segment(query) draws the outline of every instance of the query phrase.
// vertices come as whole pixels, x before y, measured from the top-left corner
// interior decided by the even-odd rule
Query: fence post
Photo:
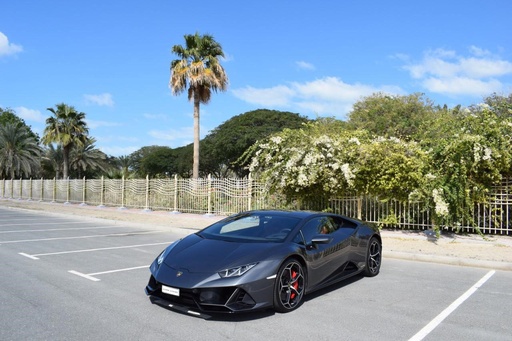
[[[177,208],[178,206],[178,176],[176,173],[174,176],[174,209],[172,213],[179,213]]]
[[[52,202],[53,204],[56,200],[56,192],[57,190],[56,177],[54,177],[53,182],[53,192],[52,196],[53,194]]]
[[[212,214],[211,212],[212,208],[211,205],[212,183],[211,178],[211,174],[208,174],[207,180],[208,182],[207,191],[208,191],[207,195],[208,205],[208,210],[207,215],[211,215]]]
[[[44,201],[44,179],[42,176],[41,181],[41,191],[40,200],[39,200],[40,202]]]
[[[19,191],[19,198],[17,199],[21,200],[23,197],[22,188],[23,190],[23,182],[21,177],[19,181],[20,182]]]
[[[102,208],[104,207],[104,189],[105,191],[104,184],[104,176],[102,176],[101,179],[100,197],[100,203],[99,207]]]
[[[150,211],[149,204],[149,196],[150,192],[149,183],[149,175],[147,175],[146,178],[146,201],[144,211]]]
[[[121,207],[118,209],[125,209],[125,177],[123,174],[122,178],[121,189]]]
[[[357,202],[357,217],[360,221],[362,218],[362,197],[358,197]]]
[[[32,193],[33,189],[32,178],[30,178],[29,185],[29,194],[28,201],[31,201],[32,199]]]
[[[10,198],[13,199],[14,197],[14,180],[15,179],[11,178],[11,189]]]
[[[251,210],[252,208],[252,177],[251,173],[249,173],[248,178],[248,210]]]
[[[66,184],[66,202],[63,204],[70,204],[69,200],[70,194],[70,180],[69,176],[68,176]]]
[[[81,206],[85,206],[86,204],[86,178],[84,175],[83,180],[82,197],[82,201]]]

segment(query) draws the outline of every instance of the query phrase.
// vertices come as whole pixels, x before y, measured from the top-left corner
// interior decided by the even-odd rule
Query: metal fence
[[[297,203],[287,203],[282,196],[274,194],[270,195],[263,184],[249,177],[242,179],[217,179],[210,177],[202,179],[183,179],[176,177],[168,179],[107,179],[49,180],[45,179],[31,180],[0,180],[0,197],[12,199],[55,202],[152,210],[164,210],[176,212],[218,215],[227,215],[246,210],[272,208],[326,209],[338,213],[376,223],[386,227],[421,230],[432,228],[432,218],[429,211],[424,209],[421,203],[392,201],[382,202],[376,198],[349,196],[332,199],[327,202],[302,203],[299,208]],[[474,207],[474,217],[472,223],[462,222],[456,227],[460,231],[472,233],[478,230],[486,234],[512,235],[512,227],[510,221],[512,214],[512,179],[505,179],[501,184],[494,186],[485,203],[476,203]]]

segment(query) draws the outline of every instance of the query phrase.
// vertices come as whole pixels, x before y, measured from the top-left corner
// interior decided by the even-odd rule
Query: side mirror
[[[320,235],[322,236],[315,236],[311,241],[311,243],[313,246],[319,244],[328,244],[332,241],[332,237],[327,237],[329,236]]]

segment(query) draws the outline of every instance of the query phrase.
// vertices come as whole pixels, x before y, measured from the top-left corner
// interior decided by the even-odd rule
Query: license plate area
[[[162,286],[162,293],[174,296],[180,296],[180,289],[178,288],[171,287],[163,285]]]

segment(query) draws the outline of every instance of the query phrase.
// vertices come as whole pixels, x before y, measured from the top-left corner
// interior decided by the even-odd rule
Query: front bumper
[[[157,297],[177,306],[186,307],[204,313],[230,313],[245,312],[273,307],[274,276],[268,276],[253,270],[241,277],[212,279],[213,276],[203,277],[199,274],[193,274],[187,273],[180,277],[176,277],[177,270],[163,264],[159,267],[151,266],[151,275],[145,291],[148,296]],[[177,292],[174,294],[164,293],[161,285],[172,288]]]
[[[258,304],[247,291],[241,288],[235,287],[201,288],[188,289],[186,288],[179,288],[179,296],[167,294],[162,292],[162,283],[158,283],[152,274],[145,290],[147,295],[154,296],[174,304],[181,306],[199,310],[200,312],[219,313],[230,313],[248,311],[260,308],[267,305]]]

